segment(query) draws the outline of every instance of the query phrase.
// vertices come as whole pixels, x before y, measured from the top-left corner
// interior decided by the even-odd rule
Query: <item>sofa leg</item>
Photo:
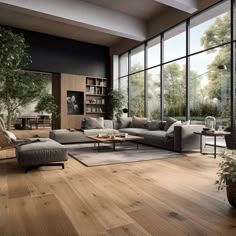
[[[64,163],[45,163],[47,164],[42,164],[30,166],[25,169],[25,171],[26,175],[28,171],[31,170],[36,169],[42,166],[61,166],[63,170],[64,168]]]

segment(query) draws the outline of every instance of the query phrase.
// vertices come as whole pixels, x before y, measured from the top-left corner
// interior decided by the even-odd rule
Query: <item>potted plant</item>
[[[236,207],[236,150],[230,149],[225,149],[225,150],[221,156],[222,160],[219,164],[219,169],[217,173],[218,177],[218,179],[216,182],[218,189],[218,190],[222,190],[226,187],[227,196],[229,203],[234,207]]]
[[[125,104],[126,99],[124,93],[122,91],[118,90],[113,90],[109,92],[108,95],[109,96],[112,108],[112,114],[113,112],[112,116],[118,118],[116,117],[121,117],[123,113],[123,109]]]

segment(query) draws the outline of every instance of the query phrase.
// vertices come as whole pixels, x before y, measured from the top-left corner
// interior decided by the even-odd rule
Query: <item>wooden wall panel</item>
[[[54,97],[56,103],[58,107],[59,113],[61,110],[61,87],[60,78],[60,74],[53,74],[52,77],[52,93]],[[55,122],[55,127],[52,128],[56,129],[60,129],[60,121],[61,117],[58,117],[56,121]]]
[[[68,74],[61,74],[61,107],[61,116],[60,120],[61,120],[60,124],[61,128],[66,128],[64,129],[71,128],[81,128],[81,120],[83,120],[85,116],[86,108],[84,105],[84,114],[82,115],[68,115],[67,112],[67,92],[68,90],[75,91],[79,91],[84,92],[84,103],[85,105],[86,97],[86,92],[85,76]]]

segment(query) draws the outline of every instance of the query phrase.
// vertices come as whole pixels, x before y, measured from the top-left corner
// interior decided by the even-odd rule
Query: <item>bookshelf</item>
[[[86,77],[86,115],[97,116],[105,116],[106,112],[106,106],[107,86],[107,80],[106,78]]]

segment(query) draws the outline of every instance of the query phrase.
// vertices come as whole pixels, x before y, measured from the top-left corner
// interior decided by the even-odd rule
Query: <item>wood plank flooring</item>
[[[15,159],[5,159],[15,155],[14,150],[10,150],[0,151],[0,236],[10,235],[31,236],[77,235],[84,236],[102,235],[118,236],[127,235],[138,236],[159,235],[163,236],[174,235],[189,235],[193,236],[206,235],[236,235],[236,211],[228,204],[225,192],[218,192],[214,184],[219,158],[215,159],[211,156],[203,156],[199,154],[189,154],[176,158],[94,167],[85,167],[71,157],[65,164],[65,169],[61,171],[60,167],[43,167],[38,170],[34,170],[26,174],[18,166]],[[21,138],[37,134],[48,137],[48,130],[17,131],[16,135]]]

